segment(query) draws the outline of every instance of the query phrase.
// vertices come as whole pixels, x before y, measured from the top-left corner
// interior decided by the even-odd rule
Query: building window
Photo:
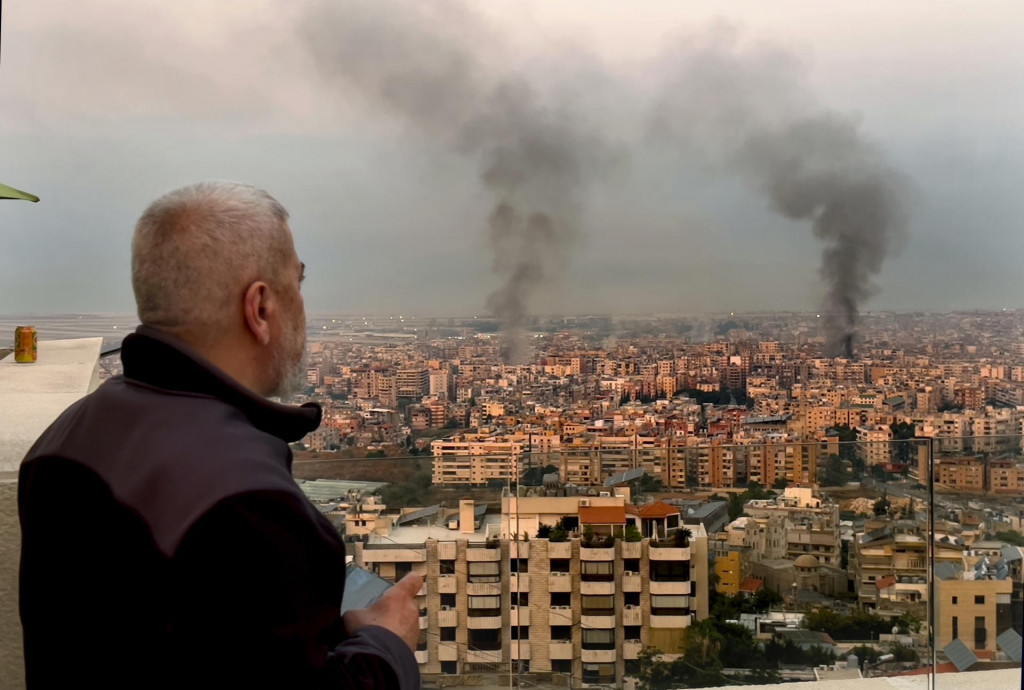
[[[501,633],[501,629],[469,629],[469,647],[472,649],[490,651],[501,650],[502,646]]]
[[[441,606],[445,607],[446,606],[452,608],[456,608],[456,594],[452,593],[440,594],[440,600]]]
[[[685,595],[651,595],[651,611],[652,615],[689,615],[690,611],[689,604],[690,597]]]
[[[511,634],[511,640],[529,640],[529,632],[530,630],[529,626],[510,626]]]
[[[615,664],[611,663],[603,663],[591,664],[585,663],[583,666],[583,682],[593,684],[601,684],[605,685],[614,684],[615,674]]]
[[[986,620],[984,616],[979,616],[975,618],[974,640],[974,649],[985,649],[987,644],[987,631],[985,622]]]
[[[952,603],[953,605],[957,605],[958,603],[958,596],[952,596]]]
[[[623,559],[623,571],[628,572],[639,573],[640,569],[640,559]]]
[[[571,593],[567,592],[554,592],[550,594],[550,606],[571,606]]]
[[[557,659],[551,661],[553,672],[567,674],[572,674],[573,669],[572,668],[573,661],[570,659]]]
[[[529,605],[529,594],[526,592],[512,592],[510,595],[510,601],[512,606],[522,606],[524,607]]]
[[[624,604],[627,606],[640,606],[640,592],[625,592],[624,595]]]
[[[571,641],[572,637],[572,626],[551,626],[551,641]]]
[[[983,595],[975,595],[974,598],[974,603],[977,605],[984,605],[985,603],[985,596]]]
[[[440,560],[439,563],[440,567],[439,571],[441,575],[454,575],[456,572],[456,562],[453,560]]]
[[[958,617],[954,616],[952,619],[952,626],[951,624],[952,632],[952,639],[959,639],[958,621]]]
[[[416,648],[417,651],[423,651],[427,650],[427,646],[428,642],[427,637],[427,630],[423,629],[420,632],[420,633]]]
[[[529,573],[529,560],[525,558],[512,558],[510,561],[510,572],[515,573]]]
[[[493,561],[485,562],[470,562],[468,565],[468,581],[472,583],[495,583],[500,582],[500,563]]]
[[[584,581],[612,581],[614,577],[613,567],[614,565],[612,561],[582,561],[581,578]]]
[[[469,608],[468,615],[476,617],[492,617],[501,615],[501,604],[499,596],[469,596]]]
[[[605,630],[583,629],[582,634],[582,640],[583,648],[593,650],[606,650],[615,649],[615,641],[614,630],[610,629]]]
[[[641,640],[641,626],[624,626],[624,640]]]
[[[686,561],[652,561],[650,564],[650,579],[653,581],[666,581],[681,582],[690,580],[690,563],[687,559]]]
[[[457,661],[441,661],[441,673],[449,675],[458,675],[457,665]]]
[[[456,642],[456,635],[457,627],[440,627],[440,640],[446,642]]]
[[[581,597],[581,606],[583,615],[614,615],[615,611],[614,597],[609,595],[586,595]]]
[[[395,562],[395,583],[400,580],[406,575],[412,571],[412,563],[408,562]]]
[[[550,566],[550,572],[563,572],[567,573],[570,572],[570,559],[551,559]]]

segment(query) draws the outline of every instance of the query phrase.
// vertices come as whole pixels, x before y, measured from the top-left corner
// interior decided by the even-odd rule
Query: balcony
[[[552,542],[548,541],[548,557],[552,559],[570,559],[572,556],[572,547],[573,545],[571,541],[561,542]]]
[[[651,581],[649,584],[650,590],[650,594],[655,595],[689,595],[691,591],[691,581]]]
[[[650,627],[662,629],[667,628],[676,629],[680,629],[688,627],[691,621],[691,616],[687,615],[652,615],[650,617]]]
[[[470,629],[501,629],[502,616],[467,616],[467,627]]]
[[[529,626],[531,623],[531,612],[528,606],[513,606],[510,610],[510,625],[514,627],[517,626]]]
[[[580,593],[584,595],[613,595],[615,592],[615,583],[602,581],[582,581],[580,584]]]
[[[581,649],[581,660],[585,663],[615,663],[617,655],[617,650],[613,649],[603,650],[595,650]]]
[[[414,656],[418,664],[424,664],[428,663],[429,659],[429,654],[428,650],[414,650]]]
[[[466,558],[467,562],[478,562],[501,561],[501,548],[495,548],[475,546],[466,548]]]
[[[581,624],[584,629],[588,628],[599,629],[609,629],[615,627],[615,615],[581,615]]]
[[[548,588],[550,592],[572,592],[573,579],[569,573],[556,573],[554,572],[549,574],[548,581]]]
[[[530,551],[530,541],[509,541],[509,555],[510,559],[529,559]]]
[[[457,556],[457,542],[439,542],[437,545],[437,558],[440,560],[456,560]]]
[[[681,561],[690,559],[690,547],[656,546],[652,543],[648,553],[650,560],[657,561]]]
[[[454,594],[458,592],[458,583],[457,576],[453,574],[448,574],[439,576],[437,582],[437,592],[443,594]]]
[[[548,646],[549,651],[549,655],[552,660],[566,660],[575,658],[572,641],[551,641]]]
[[[641,576],[637,573],[624,573],[622,577],[622,591],[627,592],[638,592],[642,591],[642,581]]]
[[[642,556],[642,542],[629,542],[624,541],[620,542],[621,548],[621,558],[626,559],[640,559]]]
[[[530,590],[530,578],[529,574],[512,573],[510,576],[510,592],[528,593]]]
[[[643,611],[641,607],[628,605],[624,607],[622,614],[622,624],[625,626],[637,626],[643,624]]]
[[[471,596],[501,596],[501,583],[476,583],[470,582],[466,584],[467,594]]]
[[[419,618],[419,629],[424,630],[428,628],[428,615],[421,615]]]
[[[571,607],[567,606],[552,606],[549,610],[549,625],[554,626],[568,626],[573,625],[573,613]]]
[[[615,552],[614,548],[600,548],[580,547],[580,560],[589,561],[613,561],[615,558]]]
[[[439,661],[457,661],[459,657],[458,645],[454,642],[439,642],[437,648]]]
[[[443,609],[438,612],[438,625],[441,627],[458,627],[459,611],[453,608],[447,610]]]
[[[643,646],[641,642],[637,641],[626,641],[623,645],[623,658],[626,660],[634,660],[638,658]]]
[[[514,660],[529,660],[531,657],[531,645],[529,641],[521,640],[511,640],[509,644],[510,648],[511,658]]]

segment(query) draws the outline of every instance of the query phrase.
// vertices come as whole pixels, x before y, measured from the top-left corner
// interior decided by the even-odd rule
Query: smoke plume
[[[791,55],[764,47],[744,48],[734,30],[718,27],[694,41],[685,41],[668,56],[670,83],[655,109],[652,131],[658,142],[671,141],[687,153],[706,158],[723,173],[740,175],[766,196],[773,210],[789,219],[810,222],[814,236],[824,244],[819,272],[827,287],[823,306],[828,352],[833,355],[851,356],[860,308],[874,290],[872,278],[879,273],[886,258],[903,245],[907,225],[905,180],[889,166],[881,152],[862,137],[854,120],[822,109],[811,95],[799,61]]]
[[[564,97],[574,89],[541,89],[518,74],[496,35],[463,5],[454,2],[408,3],[348,0],[313,2],[301,32],[321,72],[370,104],[400,118],[419,135],[479,164],[479,182],[494,200],[487,224],[495,272],[504,282],[487,298],[487,306],[502,323],[508,361],[519,364],[530,356],[525,329],[536,291],[563,265],[580,231],[581,215],[590,186],[616,159],[582,108]]]

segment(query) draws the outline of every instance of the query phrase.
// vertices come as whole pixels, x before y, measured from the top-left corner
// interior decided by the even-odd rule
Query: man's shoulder
[[[101,479],[116,500],[144,518],[163,552],[170,553],[188,526],[226,497],[247,492],[268,491],[302,494],[291,477],[288,464],[290,450],[281,439],[255,428],[240,411],[219,399],[197,394],[169,392],[115,377],[70,408],[50,426],[27,456],[24,463],[43,462],[55,457],[87,468]]]

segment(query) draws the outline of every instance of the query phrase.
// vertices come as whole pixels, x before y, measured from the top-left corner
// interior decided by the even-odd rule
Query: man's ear
[[[271,337],[271,331],[268,312],[272,309],[272,298],[270,288],[265,282],[257,281],[250,285],[244,294],[244,311],[246,326],[260,345],[268,345]]]

